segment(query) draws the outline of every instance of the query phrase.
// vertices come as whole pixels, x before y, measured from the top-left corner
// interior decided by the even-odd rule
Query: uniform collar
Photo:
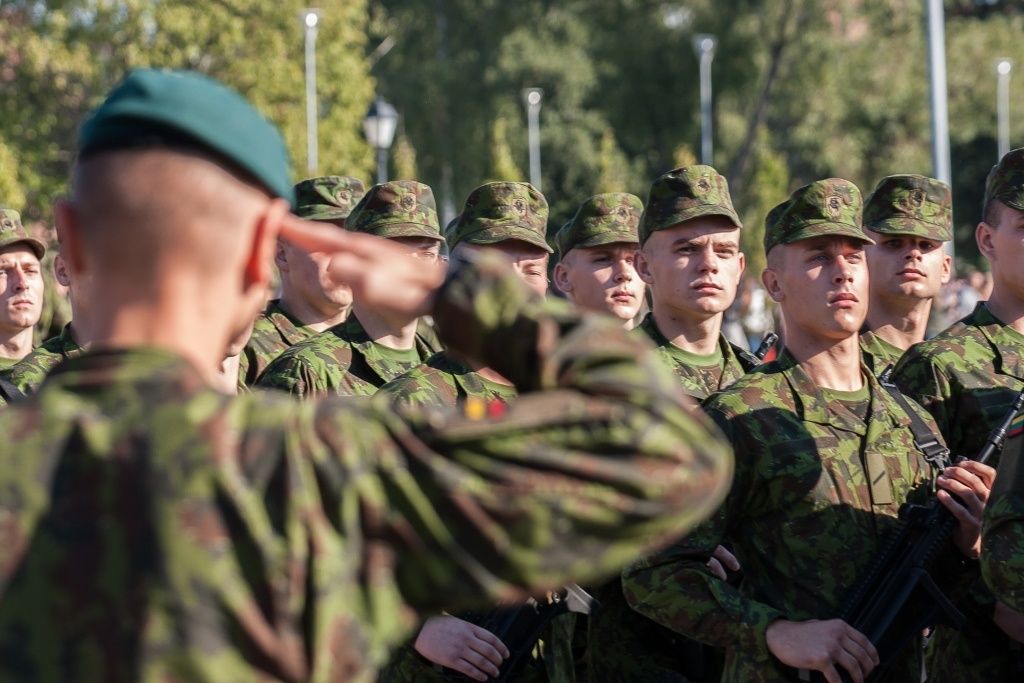
[[[1020,341],[1008,330],[1007,325],[995,317],[984,302],[979,302],[969,318],[971,324],[976,325],[988,342],[994,353],[994,366],[997,373],[1011,376],[1024,381],[1024,363]]]

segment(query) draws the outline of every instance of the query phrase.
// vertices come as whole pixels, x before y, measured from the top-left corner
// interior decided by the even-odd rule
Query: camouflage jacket
[[[992,429],[1009,408],[1016,395],[1024,386],[1024,337],[995,318],[984,303],[979,303],[971,314],[931,339],[916,345],[905,354],[894,372],[894,379],[904,392],[922,404],[934,417],[953,454],[973,457],[979,452]],[[931,681],[1011,680],[1017,677],[1014,651],[1020,649],[990,620],[995,599],[979,579],[968,600],[959,606],[969,621],[962,631],[939,627],[929,640],[927,663]],[[998,465],[998,453],[990,464]]]
[[[997,598],[1017,611],[1024,612],[1024,459],[1024,414],[1020,414],[1008,431],[1008,438],[1003,453],[997,479],[985,509],[981,566],[985,581]]]
[[[440,350],[435,341],[424,337],[418,330],[415,345],[417,359],[415,363],[397,362],[387,357],[389,350],[371,340],[355,316],[351,315],[346,321],[288,349],[270,363],[257,382],[258,386],[286,391],[302,397],[336,395],[341,396],[371,396],[386,383],[421,363]]]
[[[516,388],[494,382],[484,377],[447,352],[443,351],[432,356],[423,364],[401,375],[383,386],[379,392],[389,395],[396,405],[448,408],[463,404],[470,398],[481,400],[479,406],[466,407],[467,413],[477,410],[494,413],[496,409],[491,407],[507,404],[516,394]]]
[[[21,361],[8,370],[7,377],[20,391],[26,394],[34,393],[42,383],[50,371],[58,364],[64,360],[75,357],[81,354],[84,350],[72,339],[71,324],[67,323],[58,335],[49,339],[35,349]]]
[[[640,553],[683,533],[714,510],[728,489],[732,456],[712,425],[694,414],[642,344],[602,318],[577,319],[563,304],[533,300],[503,263],[482,258],[475,267],[457,268],[437,297],[434,311],[451,347],[496,368],[524,391],[503,418],[475,420],[397,411],[385,401],[342,399],[299,402],[283,394],[258,391],[231,398],[206,387],[197,371],[179,357],[159,350],[93,350],[59,365],[34,397],[0,412],[0,654],[0,681],[369,681],[389,650],[408,636],[419,612],[453,604],[466,607],[524,596],[523,589],[606,575]]]
[[[638,334],[644,334],[654,342],[665,365],[671,369],[681,383],[685,392],[699,401],[713,393],[729,386],[750,369],[758,365],[758,361],[752,355],[728,342],[724,336],[720,336],[719,344],[724,360],[724,366],[696,367],[680,359],[676,347],[664,336],[655,323],[653,314],[648,314],[638,327]]]
[[[899,348],[868,330],[861,333],[859,339],[863,362],[876,377],[880,376],[888,367],[896,365],[904,352]]]
[[[318,332],[294,318],[282,307],[280,299],[269,300],[267,307],[256,319],[250,339],[243,350],[240,359],[239,379],[241,384],[252,387],[271,361],[291,346],[315,336]]]
[[[789,353],[784,351],[780,359],[753,371],[705,402],[705,410],[723,430],[737,454],[734,483],[725,503],[712,518],[681,541],[627,569],[623,574],[624,593],[635,610],[682,634],[727,650],[723,681],[792,681],[794,674],[770,655],[765,640],[766,627],[776,619],[802,620],[835,618],[844,599],[870,564],[886,535],[896,526],[899,506],[906,500],[924,500],[933,488],[933,470],[915,446],[908,416],[865,368],[870,398],[866,423],[842,407],[831,404]],[[729,545],[743,566],[744,580],[738,589],[712,575],[706,564],[718,544]],[[930,424],[927,412],[914,408]],[[914,666],[909,660],[898,668]]]

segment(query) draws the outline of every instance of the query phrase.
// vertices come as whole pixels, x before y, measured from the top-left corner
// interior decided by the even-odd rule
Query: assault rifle
[[[768,332],[763,338],[758,347],[753,353],[759,362],[764,362],[764,359],[777,342],[779,338],[777,334],[773,332]]]
[[[866,681],[876,681],[891,665],[899,653],[916,639],[926,627],[942,623],[958,629],[963,627],[965,617],[950,601],[929,573],[936,558],[947,546],[956,525],[956,519],[935,497],[926,504],[904,504],[899,512],[900,523],[851,594],[839,617],[866,636],[878,651],[880,662]],[[1010,425],[1024,405],[1024,391],[1021,391],[1006,414],[993,430],[975,460],[983,464],[1002,449]],[[849,681],[847,673],[841,670],[843,681]]]
[[[524,665],[546,626],[557,616],[570,612],[589,615],[599,608],[597,601],[577,584],[570,584],[554,594],[546,601],[539,601],[532,598],[521,604],[499,608],[483,613],[460,614],[459,617],[489,631],[499,638],[508,648],[510,655],[499,668],[499,676],[489,679],[489,683],[504,683]],[[449,680],[470,680],[461,674],[454,674],[449,670]]]

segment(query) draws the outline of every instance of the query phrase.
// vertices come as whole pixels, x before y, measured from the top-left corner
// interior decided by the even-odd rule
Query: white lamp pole
[[[306,91],[307,145],[307,167],[310,175],[316,174],[318,166],[318,117],[316,71],[316,59],[315,48],[320,15],[318,9],[305,9],[302,14],[305,39],[305,69]]]
[[[1009,97],[1010,77],[1012,69],[1012,61],[1008,59],[1002,59],[996,64],[997,76],[997,107],[998,129],[998,155],[1000,160],[1010,150]]]
[[[525,88],[522,93],[527,109],[528,129],[529,165],[530,182],[537,190],[541,192],[541,167],[539,137],[539,115],[543,94],[543,90],[539,88]]]
[[[699,61],[701,113],[701,164],[713,165],[713,126],[712,103],[712,79],[711,70],[716,44],[716,40],[714,36],[707,34],[698,34],[693,37],[693,46]]]

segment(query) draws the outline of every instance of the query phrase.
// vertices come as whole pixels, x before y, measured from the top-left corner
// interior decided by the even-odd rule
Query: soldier
[[[268,302],[267,308],[257,317],[252,334],[239,359],[239,373],[243,384],[252,385],[270,362],[286,349],[344,321],[348,315],[352,302],[351,289],[346,285],[335,282],[328,273],[330,255],[322,253],[306,253],[281,240],[276,247],[275,263],[281,278],[280,286],[281,296]],[[295,214],[305,219],[331,224],[344,229],[346,220],[356,204],[366,193],[361,180],[345,176],[327,176],[304,180],[295,186],[296,202]]]
[[[447,232],[447,241],[453,260],[483,250],[499,253],[508,260],[526,285],[540,296],[547,295],[547,266],[551,249],[545,241],[548,207],[544,196],[527,183],[495,182],[478,187],[468,196],[464,210]],[[491,412],[503,412],[505,404],[516,395],[516,387],[496,370],[474,364],[453,354],[441,352],[387,384],[381,390],[397,405],[449,408],[465,402],[468,414],[481,415]]]
[[[0,413],[0,679],[17,681],[256,680],[372,681],[373,670],[409,633],[419,611],[521,598],[525,591],[607,573],[638,553],[678,536],[715,509],[728,487],[732,456],[711,427],[686,411],[685,400],[660,374],[646,346],[605,321],[572,318],[556,302],[535,306],[504,264],[481,257],[452,271],[444,285],[441,267],[408,268],[408,247],[372,236],[326,229],[289,214],[292,187],[283,138],[242,97],[211,80],[191,73],[140,70],[131,72],[81,128],[70,196],[54,212],[73,279],[90,274],[96,292],[92,348],[58,366],[35,396]],[[228,341],[243,331],[263,305],[278,235],[309,251],[333,252],[332,273],[352,287],[356,300],[391,314],[431,311],[451,348],[499,368],[524,392],[504,419],[480,421],[397,411],[373,401],[306,401],[263,391],[228,397],[210,388]]]
[[[644,302],[645,285],[636,272],[634,263],[638,242],[638,225],[643,206],[639,198],[629,193],[608,193],[592,197],[582,204],[572,220],[556,234],[555,241],[560,259],[554,270],[554,282],[579,309],[606,312],[622,320],[625,329],[633,329],[634,321]]]
[[[802,187],[768,214],[764,241],[768,264],[762,279],[769,294],[780,306],[786,322],[786,348],[779,359],[742,377],[729,388],[710,397],[703,406],[728,437],[739,455],[733,487],[723,507],[707,522],[678,543],[624,571],[623,585],[630,604],[643,614],[676,631],[727,650],[723,681],[796,681],[796,669],[821,671],[829,682],[838,683],[841,669],[854,681],[861,681],[878,663],[876,650],[865,636],[835,617],[847,592],[868,568],[887,533],[897,525],[897,510],[905,500],[919,501],[930,495],[934,480],[940,488],[939,499],[956,516],[955,546],[964,555],[976,555],[978,525],[992,470],[974,462],[936,472],[916,446],[908,415],[862,364],[857,335],[867,312],[868,278],[863,246],[871,242],[861,229],[861,198],[858,189],[846,180],[828,179]],[[713,549],[727,540],[744,563],[744,580],[738,589],[715,576],[705,564]],[[909,646],[893,680],[920,681],[917,649]],[[907,402],[919,419],[927,420],[927,413]]]
[[[1001,456],[1001,463],[991,496],[986,505],[983,529],[983,543],[981,557],[981,567],[985,582],[999,601],[1018,612],[1024,611],[1024,496],[1024,415],[1019,413],[1008,431],[1006,444]]]
[[[909,347],[924,340],[933,300],[951,276],[951,257],[943,251],[943,243],[952,239],[951,189],[944,182],[918,175],[896,175],[883,178],[864,205],[864,228],[876,243],[865,248],[870,274],[870,293],[866,329],[859,337],[866,365],[877,375],[894,365]]]
[[[356,299],[350,318],[314,337],[291,347],[271,363],[258,380],[259,386],[284,390],[302,397],[336,395],[370,396],[386,383],[418,365],[440,349],[435,335],[421,332],[419,316],[403,315],[393,319]],[[439,245],[442,240],[433,196],[429,187],[414,181],[394,181],[372,187],[356,206],[347,220],[347,229],[386,238],[404,247],[408,255],[404,263],[410,268],[433,269],[439,262]]]
[[[39,260],[45,255],[45,245],[27,233],[22,225],[19,213],[11,209],[0,208],[0,370],[9,368],[29,354],[32,350],[34,326],[40,318],[44,289]]]
[[[1017,393],[1024,387],[1024,277],[1024,246],[1019,237],[1024,218],[1024,148],[1010,151],[991,171],[986,182],[984,212],[975,234],[979,249],[990,263],[994,287],[988,301],[977,304],[972,313],[943,332],[909,350],[897,366],[893,377],[904,392],[917,400],[932,414],[954,455],[974,456],[980,451],[991,429],[1009,408]],[[995,600],[979,581],[970,599],[960,606],[968,620],[965,628],[960,631],[939,627],[929,641],[928,664],[930,681],[1009,680],[1017,676],[1015,659],[1024,656],[1018,643],[1024,642],[1024,615]]]

